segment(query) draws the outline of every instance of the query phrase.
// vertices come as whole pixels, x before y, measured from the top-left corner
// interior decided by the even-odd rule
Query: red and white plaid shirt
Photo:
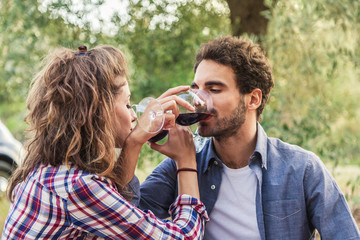
[[[2,239],[157,239],[201,239],[203,235],[204,221],[208,219],[205,207],[201,201],[188,195],[180,195],[170,208],[169,212],[172,217],[173,221],[157,219],[151,211],[142,211],[132,205],[121,196],[114,185],[109,179],[85,172],[72,167],[69,169],[65,166],[56,167],[48,166],[41,166],[29,174],[26,180],[14,188],[15,200],[10,209],[3,232]]]

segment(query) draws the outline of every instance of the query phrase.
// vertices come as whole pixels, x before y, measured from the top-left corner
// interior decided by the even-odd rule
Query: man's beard
[[[232,136],[236,134],[245,121],[246,117],[245,118],[246,109],[244,101],[244,97],[241,97],[237,107],[231,112],[230,116],[221,118],[217,121],[213,127],[208,126],[207,122],[199,122],[199,134],[204,137],[209,137],[213,136],[215,139],[220,140],[223,138],[227,138]],[[213,110],[214,117],[217,118],[218,115],[216,110]]]

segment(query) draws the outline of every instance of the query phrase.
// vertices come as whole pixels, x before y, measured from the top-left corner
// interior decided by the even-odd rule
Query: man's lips
[[[213,118],[214,115],[210,114],[206,117],[206,118],[199,121],[200,122],[202,122],[210,120],[212,118]]]

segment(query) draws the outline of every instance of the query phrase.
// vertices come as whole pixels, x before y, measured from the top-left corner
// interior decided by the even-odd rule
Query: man
[[[197,54],[194,68],[195,76],[192,84],[193,88],[206,90],[212,94],[213,103],[212,118],[199,122],[199,134],[211,138],[201,152],[196,155],[201,199],[204,203],[210,216],[210,221],[206,224],[205,239],[277,239],[306,239],[313,239],[316,228],[323,239],[360,239],[360,234],[344,197],[336,183],[319,158],[314,154],[301,148],[267,136],[259,122],[265,105],[268,100],[273,81],[272,71],[269,63],[261,49],[248,40],[234,37],[221,37],[202,45]],[[158,217],[167,217],[169,207],[177,195],[177,185],[176,166],[173,160],[167,158],[159,165],[141,186],[140,208],[152,210]]]

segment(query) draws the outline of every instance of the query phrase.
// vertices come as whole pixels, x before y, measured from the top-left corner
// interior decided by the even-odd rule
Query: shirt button
[[[215,163],[213,164],[218,165],[218,162],[216,161],[213,162]]]
[[[213,190],[217,187],[215,185],[211,185],[211,189]]]

